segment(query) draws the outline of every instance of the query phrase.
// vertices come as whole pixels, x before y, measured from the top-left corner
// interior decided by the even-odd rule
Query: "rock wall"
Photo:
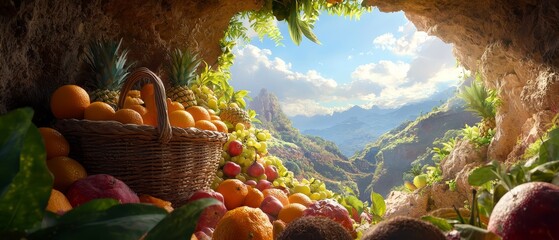
[[[382,12],[404,11],[406,15],[418,28],[440,38],[445,42],[453,44],[455,56],[467,68],[473,71],[479,71],[483,76],[488,86],[498,91],[502,104],[498,110],[496,135],[488,150],[489,158],[504,161],[513,161],[523,154],[525,147],[540,136],[546,125],[559,111],[559,79],[558,75],[559,57],[559,2],[555,0],[474,0],[470,1],[438,0],[406,1],[398,0],[365,0],[364,5],[379,7]]]
[[[138,63],[137,66],[145,66],[155,71],[159,69],[167,51],[176,48],[198,50],[202,58],[212,65],[221,53],[219,41],[223,36],[231,17],[237,12],[260,9],[263,4],[262,0],[239,1],[235,0],[207,0],[203,1],[189,0],[133,0],[127,1],[109,0],[74,1],[70,0],[15,0],[11,1],[0,1],[0,77],[0,114],[21,106],[32,106],[43,119],[34,119],[37,123],[51,118],[48,108],[49,95],[60,85],[79,82],[84,77],[80,76],[85,47],[90,41],[103,38],[117,40],[123,37],[123,45],[130,50],[130,58]]]

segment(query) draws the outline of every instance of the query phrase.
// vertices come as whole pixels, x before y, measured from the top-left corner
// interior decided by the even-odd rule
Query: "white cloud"
[[[434,38],[427,35],[427,33],[423,32],[416,31],[414,26],[409,22],[405,26],[401,26],[398,28],[398,32],[403,34],[401,37],[397,38],[391,33],[386,33],[381,35],[377,37],[373,40],[373,44],[378,48],[384,50],[388,50],[397,55],[402,55],[415,56],[421,45],[427,41]]]
[[[461,70],[455,67],[455,60],[451,53],[451,46],[443,43],[440,39],[420,36],[426,33],[418,33],[413,26],[404,25],[400,28],[402,37],[397,38],[390,34],[384,34],[377,42],[384,42],[386,46],[396,53],[413,56],[410,62],[383,60],[357,66],[352,73],[348,74],[349,82],[344,84],[338,84],[335,80],[326,77],[316,70],[301,72],[294,71],[291,64],[279,58],[274,58],[271,50],[259,48],[249,44],[241,48],[235,49],[236,60],[231,70],[233,77],[231,84],[237,89],[246,89],[250,91],[252,96],[256,96],[263,87],[277,96],[284,112],[289,116],[300,115],[307,116],[329,114],[335,111],[345,110],[358,103],[363,107],[377,106],[383,108],[393,108],[423,100],[435,93],[458,83],[457,79]]]

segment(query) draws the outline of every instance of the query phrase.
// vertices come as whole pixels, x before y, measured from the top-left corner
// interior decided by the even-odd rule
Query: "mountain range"
[[[389,131],[404,122],[416,119],[420,115],[430,112],[434,108],[444,103],[451,97],[455,95],[456,87],[452,87],[437,93],[427,99],[420,102],[410,104],[394,109],[385,109],[377,107],[366,109],[356,106],[341,112],[335,112],[330,115],[317,115],[310,117],[299,115],[290,118],[294,127],[300,130],[303,134],[308,135],[317,136],[336,143],[340,150],[345,156],[350,157],[364,148],[367,143],[374,142],[381,135]]]

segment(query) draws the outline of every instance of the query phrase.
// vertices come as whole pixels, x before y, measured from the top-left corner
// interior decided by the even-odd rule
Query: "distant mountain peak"
[[[258,114],[257,118],[262,121],[262,125],[265,126],[264,128],[277,131],[294,131],[291,122],[282,110],[280,103],[277,97],[273,93],[268,91],[267,89],[263,88],[256,97],[254,97],[250,104],[249,108],[255,110]]]

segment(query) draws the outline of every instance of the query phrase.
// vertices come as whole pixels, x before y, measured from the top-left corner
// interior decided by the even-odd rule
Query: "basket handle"
[[[168,117],[166,98],[165,93],[164,86],[160,78],[154,73],[147,68],[141,67],[130,73],[124,83],[120,92],[119,100],[118,104],[118,108],[121,109],[124,105],[128,91],[132,89],[133,85],[137,82],[141,80],[146,79],[154,85],[155,100],[155,104],[157,113],[157,128],[159,137],[159,141],[163,143],[169,142],[172,137],[172,129]]]

